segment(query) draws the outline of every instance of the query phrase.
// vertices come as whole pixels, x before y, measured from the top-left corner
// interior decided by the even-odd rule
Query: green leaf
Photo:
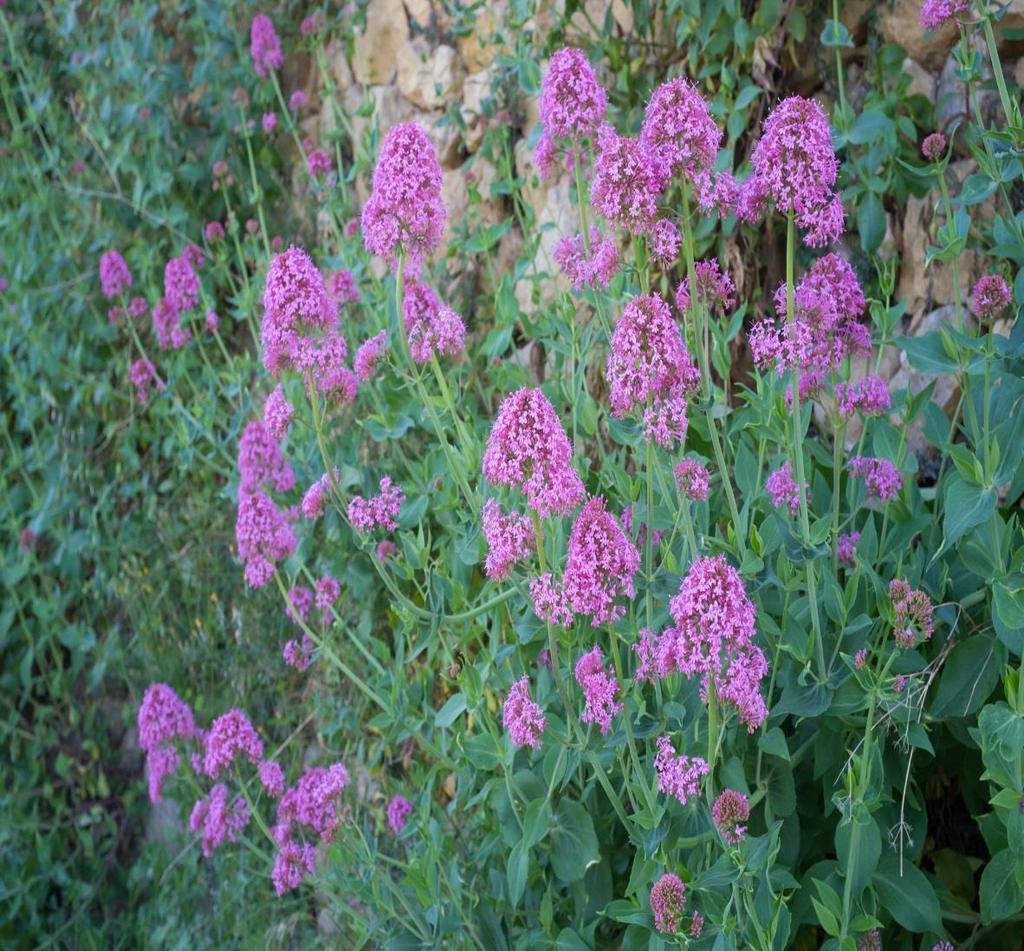
[[[837,20],[828,20],[820,36],[820,42],[823,46],[830,47],[847,47],[852,48],[854,45],[851,35],[845,25],[841,22]]]
[[[996,509],[996,495],[994,490],[981,488],[968,484],[959,473],[953,473],[947,481],[944,496],[944,504],[945,514],[943,528],[943,543],[933,560],[943,551],[952,547],[966,532],[987,520]]]
[[[759,739],[758,746],[764,753],[776,756],[788,762],[790,758],[788,747],[785,736],[780,728],[773,727]]]
[[[980,899],[982,923],[988,925],[1016,914],[1024,905],[1024,896],[1017,878],[1017,861],[1012,851],[1008,848],[997,853],[986,866],[983,872],[980,884]]]
[[[866,144],[874,141],[895,126],[893,120],[882,112],[869,109],[861,113],[857,118],[850,132],[849,141],[855,144]]]
[[[513,848],[509,856],[507,878],[510,904],[517,907],[524,893],[529,869],[529,848],[524,841],[520,841]]]
[[[869,254],[875,252],[879,247],[884,239],[886,228],[886,216],[881,200],[873,192],[869,192],[862,197],[857,216],[857,223],[862,249]]]
[[[452,696],[435,715],[435,725],[439,728],[446,728],[452,725],[461,713],[465,711],[467,705],[465,696],[460,693]]]
[[[590,813],[580,804],[568,799],[562,799],[555,813],[553,825],[549,833],[551,866],[556,876],[563,882],[573,882],[582,879],[588,868],[600,860],[598,842]]]
[[[941,913],[939,903],[931,884],[923,872],[908,860],[904,860],[901,874],[899,857],[887,855],[879,864],[873,879],[874,886],[882,903],[900,925],[912,932],[941,931]]]
[[[962,717],[970,715],[980,709],[999,681],[1003,657],[1003,649],[997,640],[990,636],[979,634],[955,645],[944,665],[938,689],[930,712],[933,717],[957,716]]]
[[[552,815],[550,804],[546,797],[532,801],[527,809],[523,822],[523,840],[530,849],[541,840],[547,831]]]
[[[912,367],[926,373],[950,374],[959,372],[959,364],[955,357],[955,344],[937,330],[915,337],[897,337],[892,341],[896,347],[906,353]]]
[[[836,830],[835,841],[840,867],[844,875],[851,880],[853,899],[857,900],[871,879],[878,864],[882,851],[881,835],[877,824],[864,807],[854,812],[852,819],[841,823]]]

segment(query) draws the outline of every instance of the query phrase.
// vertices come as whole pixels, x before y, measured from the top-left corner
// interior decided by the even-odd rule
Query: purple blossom
[[[682,237],[676,225],[669,219],[664,218],[656,221],[648,234],[651,254],[666,269],[672,267],[677,259]]]
[[[168,685],[161,683],[154,683],[146,690],[137,713],[138,741],[141,748],[148,753],[176,739],[188,739],[196,735],[193,714],[190,707]]]
[[[654,91],[646,108],[641,137],[644,146],[662,167],[661,177],[665,180],[680,175],[692,182],[709,172],[717,155],[722,135],[711,114],[707,104],[695,87],[686,78],[677,78],[662,84]]]
[[[657,739],[657,752],[654,763],[658,778],[658,787],[659,791],[676,798],[684,807],[689,799],[699,797],[701,778],[710,772],[707,762],[701,758],[682,755],[677,756],[671,740],[666,734]]]
[[[250,821],[249,807],[243,798],[237,796],[233,803],[229,803],[227,785],[218,782],[211,790],[208,798],[197,801],[189,818],[189,828],[192,833],[201,836],[201,845],[203,856],[209,859],[225,841],[234,842]]]
[[[188,311],[196,307],[199,301],[199,280],[192,263],[187,255],[184,254],[167,262],[164,273],[164,298],[173,310],[180,312]]]
[[[563,48],[553,54],[543,79],[539,105],[540,117],[548,137],[567,137],[575,142],[595,135],[604,118],[607,107],[607,94],[598,81],[593,69],[582,50],[574,48]]]
[[[403,322],[407,333],[412,357],[418,363],[430,362],[432,356],[455,355],[464,348],[466,329],[461,318],[449,308],[441,304],[435,292],[427,285],[418,281],[406,280],[403,302]]]
[[[661,168],[640,139],[620,136],[607,124],[598,133],[598,153],[595,161],[590,193],[591,202],[595,209],[612,223],[637,236],[651,230],[658,213],[658,200],[665,184],[665,180]]]
[[[1012,290],[1006,280],[1000,274],[989,274],[980,278],[972,291],[971,298],[972,309],[979,318],[993,318],[1005,309],[1011,302],[1013,298]]]
[[[519,512],[503,513],[499,504],[495,499],[489,498],[484,504],[482,512],[482,527],[488,548],[485,565],[485,575],[493,580],[502,580],[507,578],[515,564],[528,558],[536,548],[532,522],[528,515]]]
[[[290,94],[288,102],[289,111],[294,112],[300,112],[307,104],[308,100],[304,91],[300,90],[296,90]]]
[[[308,769],[294,786],[285,792],[278,803],[277,822],[272,831],[276,840],[282,845],[289,841],[300,826],[314,832],[324,843],[330,843],[341,823],[341,815],[338,801],[349,781],[349,775],[345,766],[339,762],[325,768],[316,767]]]
[[[513,745],[517,747],[528,746],[539,750],[541,744],[540,737],[546,727],[546,720],[540,707],[530,698],[528,677],[523,675],[510,689],[503,705],[503,723]]]
[[[839,561],[849,565],[855,564],[856,548],[860,538],[860,532],[853,532],[846,534],[840,534],[837,543],[837,557]]]
[[[240,558],[245,564],[246,583],[255,588],[264,587],[274,574],[274,562],[285,559],[293,553],[297,544],[295,534],[287,518],[277,509],[272,500],[261,491],[240,495],[236,525],[236,542]]]
[[[902,476],[894,464],[889,460],[871,457],[852,457],[848,463],[848,470],[852,478],[864,480],[869,497],[876,497],[883,501],[892,501],[898,498],[903,483]]]
[[[920,640],[929,641],[934,631],[933,616],[934,608],[930,598],[923,590],[911,588],[909,584],[901,579],[894,579],[890,582],[888,592],[892,603],[894,638],[901,647],[912,648]]]
[[[303,497],[300,507],[303,517],[309,520],[315,520],[323,514],[325,503],[331,487],[331,474],[324,473],[319,480],[310,485]],[[334,473],[335,482],[340,478],[340,471],[335,468]]]
[[[333,162],[328,152],[321,148],[316,148],[309,152],[307,156],[307,171],[311,178],[320,178],[329,175],[333,170]]]
[[[335,298],[340,306],[349,303],[360,303],[361,295],[354,274],[348,270],[340,270],[331,274],[328,285],[331,296]]]
[[[294,639],[287,641],[282,650],[282,657],[285,663],[300,672],[305,672],[311,663],[314,644],[307,634],[303,634],[301,642]]]
[[[710,492],[710,475],[706,466],[695,459],[683,459],[674,467],[674,474],[677,487],[682,494],[692,501],[706,501]]]
[[[801,496],[801,487],[797,485],[792,476],[791,461],[787,458],[780,468],[771,473],[765,483],[765,489],[769,494],[773,507],[778,509],[784,506],[788,507],[790,516],[795,516],[799,508]]]
[[[272,21],[268,16],[260,14],[254,17],[251,26],[251,53],[255,72],[261,78],[266,78],[270,71],[275,71],[281,68],[284,62],[280,43]]]
[[[387,331],[382,331],[364,341],[357,350],[353,363],[353,370],[359,382],[367,382],[372,378],[381,359],[387,348],[388,336]]]
[[[482,460],[482,472],[490,484],[517,487],[526,495],[528,506],[543,518],[568,513],[582,500],[584,493],[582,481],[572,465],[572,448],[554,408],[540,389],[523,388],[505,397],[492,428]]]
[[[590,226],[590,253],[587,252],[582,233],[561,238],[554,249],[554,260],[561,267],[575,290],[580,291],[585,287],[596,288],[606,288],[619,271],[619,255],[614,239],[610,236],[602,237],[599,228]]]
[[[129,371],[129,382],[135,389],[136,398],[142,405],[148,401],[149,394],[148,387],[155,381],[157,391],[164,390],[164,383],[157,378],[155,368],[150,360],[143,358],[139,358],[132,362]]]
[[[921,6],[919,18],[921,26],[927,30],[936,31],[948,21],[962,18],[969,13],[970,5],[968,0],[924,0]]]
[[[695,267],[696,282],[698,289],[698,298],[708,311],[726,312],[735,306],[735,288],[732,280],[728,274],[722,271],[717,260],[712,259],[707,261],[697,261]],[[685,277],[676,289],[675,304],[678,311],[684,314],[688,313],[690,306],[689,277]]]
[[[947,138],[942,132],[934,132],[925,137],[921,145],[921,152],[924,157],[929,160],[935,162],[939,161],[945,153],[947,145]]]
[[[222,771],[230,768],[236,759],[242,754],[256,766],[263,758],[263,743],[249,720],[241,710],[234,708],[214,720],[205,738],[203,766],[204,772],[211,778],[216,780]]]
[[[103,295],[108,299],[114,299],[127,291],[132,285],[132,276],[122,256],[115,250],[109,250],[102,255],[99,262],[99,276]]]
[[[261,121],[261,127],[264,133],[271,134],[277,128],[277,117],[276,112],[271,111],[263,114]]]
[[[316,857],[315,848],[308,843],[288,841],[281,846],[277,854],[272,872],[272,879],[276,893],[279,897],[297,888],[305,878],[314,874]]]
[[[258,773],[260,781],[268,796],[274,799],[278,798],[283,794],[285,785],[283,769],[276,761],[264,760],[258,765]]]
[[[886,381],[876,375],[868,375],[853,383],[848,384],[838,383],[835,388],[835,396],[838,409],[844,417],[849,418],[858,412],[865,416],[873,416],[880,415],[891,408],[891,398]]]
[[[611,727],[612,718],[623,709],[623,705],[615,699],[618,689],[618,685],[613,675],[605,671],[603,655],[600,646],[595,645],[590,651],[581,656],[575,667],[575,677],[584,694],[586,708],[580,718],[583,723],[597,723],[602,734],[607,734]]]
[[[396,520],[405,499],[404,490],[399,486],[393,485],[391,478],[387,476],[380,478],[379,494],[368,499],[361,496],[354,496],[350,501],[348,507],[348,518],[356,532],[366,534],[378,526],[393,531],[398,528]]]
[[[664,873],[651,888],[650,903],[657,931],[664,934],[674,934],[680,930],[686,903],[685,886],[682,880],[673,873]]]
[[[264,405],[262,422],[267,433],[276,440],[284,439],[294,414],[293,406],[287,401],[282,385],[278,384],[268,397]],[[294,485],[294,478],[291,483]]]
[[[725,789],[717,797],[712,807],[712,818],[722,838],[729,844],[735,846],[745,838],[746,828],[745,824],[750,815],[749,800],[745,795],[735,790]]]
[[[279,492],[288,492],[295,486],[295,475],[291,466],[282,454],[279,443],[263,420],[251,420],[246,426],[240,439],[237,463],[240,477],[239,490],[240,495],[250,494],[268,486]],[[270,414],[278,413],[274,423],[281,423],[279,408]]]
[[[396,835],[400,834],[406,826],[408,816],[413,810],[413,804],[407,799],[400,795],[395,795],[390,801],[387,808],[387,817],[388,825],[392,832]]]

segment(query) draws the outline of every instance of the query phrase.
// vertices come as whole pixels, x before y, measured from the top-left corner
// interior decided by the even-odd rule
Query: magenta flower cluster
[[[115,250],[109,250],[101,256],[99,264],[99,276],[103,295],[109,299],[114,299],[124,294],[132,285],[132,275],[120,253]]]
[[[869,375],[849,384],[839,382],[835,388],[836,405],[844,417],[849,418],[858,412],[865,416],[876,416],[888,411],[892,404],[888,386],[884,379],[876,375]]]
[[[603,236],[597,227],[591,226],[587,242],[581,232],[573,236],[565,236],[560,239],[553,252],[555,262],[560,266],[575,290],[580,291],[585,288],[606,288],[619,271],[619,254],[614,239],[610,236]]]
[[[595,645],[590,651],[581,656],[575,667],[575,678],[584,693],[585,709],[580,719],[584,723],[594,723],[598,725],[602,734],[607,734],[611,728],[612,718],[623,709],[623,704],[615,699],[618,689],[618,685],[613,675],[605,670],[603,655],[600,646]]]
[[[407,820],[413,809],[413,804],[403,796],[395,795],[390,801],[387,808],[387,818],[388,826],[395,835],[400,834],[406,826]]]
[[[209,796],[196,802],[189,819],[189,828],[192,833],[201,836],[201,851],[205,858],[210,858],[219,847],[226,842],[234,842],[250,821],[249,809],[245,800],[240,796],[230,803],[228,787],[223,783],[217,783],[211,790]]]
[[[708,498],[710,493],[710,473],[704,464],[694,459],[687,458],[680,461],[674,468],[674,475],[677,487],[682,494],[691,501],[705,502]]]
[[[280,42],[272,21],[268,16],[260,14],[254,17],[251,26],[251,53],[254,70],[259,77],[266,78],[270,72],[279,70],[283,65],[284,60]]]
[[[1011,302],[1013,298],[1012,291],[1008,283],[1000,274],[989,274],[980,278],[971,293],[971,305],[974,312],[979,318],[992,318],[999,315]]]
[[[582,501],[584,489],[581,479],[572,464],[572,448],[554,408],[541,390],[524,388],[507,396],[503,402],[492,428],[482,460],[482,472],[490,484],[518,488],[525,494],[528,506],[543,518],[568,513]]]
[[[712,818],[719,833],[726,842],[731,845],[737,845],[745,838],[746,830],[745,824],[749,818],[750,812],[749,800],[747,796],[733,789],[725,789],[719,794],[712,806]]]
[[[569,627],[577,615],[589,617],[593,627],[615,622],[625,614],[625,608],[616,601],[621,597],[632,598],[635,593],[633,579],[640,563],[640,554],[613,515],[607,511],[604,498],[598,495],[587,502],[576,519],[569,539],[566,565],[560,582],[556,582],[550,572],[543,574],[532,582],[530,590],[536,613],[543,620]]]
[[[960,18],[969,13],[970,7],[969,0],[924,0],[921,6],[919,17],[921,26],[928,30],[937,30],[947,22]]]
[[[695,273],[697,288],[697,298],[709,312],[725,313],[735,307],[735,288],[731,277],[722,271],[717,260],[699,261],[695,263]],[[688,313],[691,303],[688,276],[677,287],[675,301],[677,310],[684,314]]]
[[[791,460],[787,459],[782,465],[768,476],[765,483],[765,489],[769,494],[773,507],[777,509],[787,507],[791,516],[795,516],[799,508],[801,499],[801,487],[793,480]]]
[[[539,749],[541,735],[546,727],[546,719],[540,706],[531,699],[529,691],[529,679],[524,676],[513,684],[506,697],[503,707],[503,724],[513,745],[517,747],[528,746]]]
[[[146,755],[146,767],[150,800],[154,803],[161,802],[163,781],[177,768],[178,754],[173,744],[175,740],[188,740],[197,736],[192,709],[166,684],[155,683],[146,690],[137,713],[138,743]]]
[[[568,139],[572,145],[579,145],[582,140],[594,137],[603,121],[607,108],[607,95],[583,51],[575,48],[563,48],[552,55],[542,82],[539,110],[544,132],[536,147],[535,162],[542,175],[548,175],[552,167],[557,139]]]
[[[406,496],[400,486],[394,485],[390,477],[386,476],[379,480],[379,494],[368,499],[357,495],[350,500],[348,507],[348,518],[355,530],[363,534],[367,534],[379,526],[392,532],[398,528],[396,520]]]
[[[528,558],[535,550],[536,545],[533,526],[529,515],[514,511],[505,515],[496,499],[488,498],[483,507],[481,521],[488,550],[485,563],[485,575],[493,580],[503,580],[508,577],[515,564]]]
[[[892,501],[899,497],[903,481],[902,476],[894,464],[887,459],[857,456],[850,459],[847,466],[850,477],[864,481],[868,496],[877,498],[884,502]]]
[[[657,739],[657,751],[654,762],[657,778],[658,790],[676,799],[684,807],[689,800],[700,796],[701,778],[711,772],[708,763],[702,758],[676,754],[672,741],[666,734]]]
[[[461,318],[452,310],[441,303],[436,294],[427,284],[409,279],[405,284],[405,292],[403,300],[403,320],[412,356],[417,363],[428,363],[433,356],[454,355],[462,350],[465,342],[466,328]]]
[[[243,756],[256,766],[263,758],[264,746],[251,722],[242,711],[236,708],[231,710],[214,720],[204,739],[203,771],[212,779],[218,779],[222,771],[230,769],[238,757]]]
[[[933,614],[935,610],[930,598],[923,590],[911,588],[907,582],[901,579],[894,579],[890,582],[888,592],[892,603],[894,638],[901,647],[910,648],[920,641],[929,641],[934,631]]]
[[[681,929],[686,903],[685,884],[675,873],[664,873],[652,887],[650,894],[650,903],[656,930],[664,934],[674,934]]]

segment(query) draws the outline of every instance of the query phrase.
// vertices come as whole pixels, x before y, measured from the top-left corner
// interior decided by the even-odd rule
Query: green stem
[[[982,18],[984,33],[996,83],[1008,131],[1020,125],[1020,109],[1010,99],[1003,72],[997,45],[990,17],[985,13]]]

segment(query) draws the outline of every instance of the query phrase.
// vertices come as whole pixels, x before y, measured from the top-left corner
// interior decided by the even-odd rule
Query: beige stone
[[[429,27],[431,21],[432,7],[430,0],[405,0],[405,6],[409,17],[415,24],[421,28],[425,28]]]
[[[922,95],[934,104],[936,96],[936,79],[934,75],[926,70],[912,58],[906,57],[902,66],[903,72],[911,77],[911,81],[907,91],[907,96]]]
[[[400,49],[397,62],[398,85],[403,95],[415,105],[426,110],[444,108],[449,101],[458,97],[461,91],[464,75],[461,62],[455,50],[450,46],[442,45],[433,49],[420,37]]]
[[[489,67],[481,71],[467,76],[463,86],[463,96],[460,108],[461,116],[466,125],[464,137],[466,147],[469,152],[475,152],[482,140],[486,125],[483,107],[484,100],[490,97],[494,71]]]
[[[354,45],[353,68],[356,79],[362,84],[379,85],[390,83],[394,79],[399,51],[407,44],[409,36],[409,24],[402,0],[369,0],[366,11],[366,26],[362,35],[355,38]]]
[[[471,73],[478,72],[490,66],[496,57],[504,48],[501,35],[501,28],[507,17],[508,9],[507,0],[498,0],[487,4],[477,12],[473,31],[468,35],[459,37],[457,41],[458,50],[467,70]]]
[[[946,23],[934,33],[929,33],[920,24],[920,0],[894,0],[894,2],[883,2],[877,6],[877,29],[886,41],[902,46],[913,59],[927,69],[936,70],[940,68],[959,37],[958,30],[954,23]]]

